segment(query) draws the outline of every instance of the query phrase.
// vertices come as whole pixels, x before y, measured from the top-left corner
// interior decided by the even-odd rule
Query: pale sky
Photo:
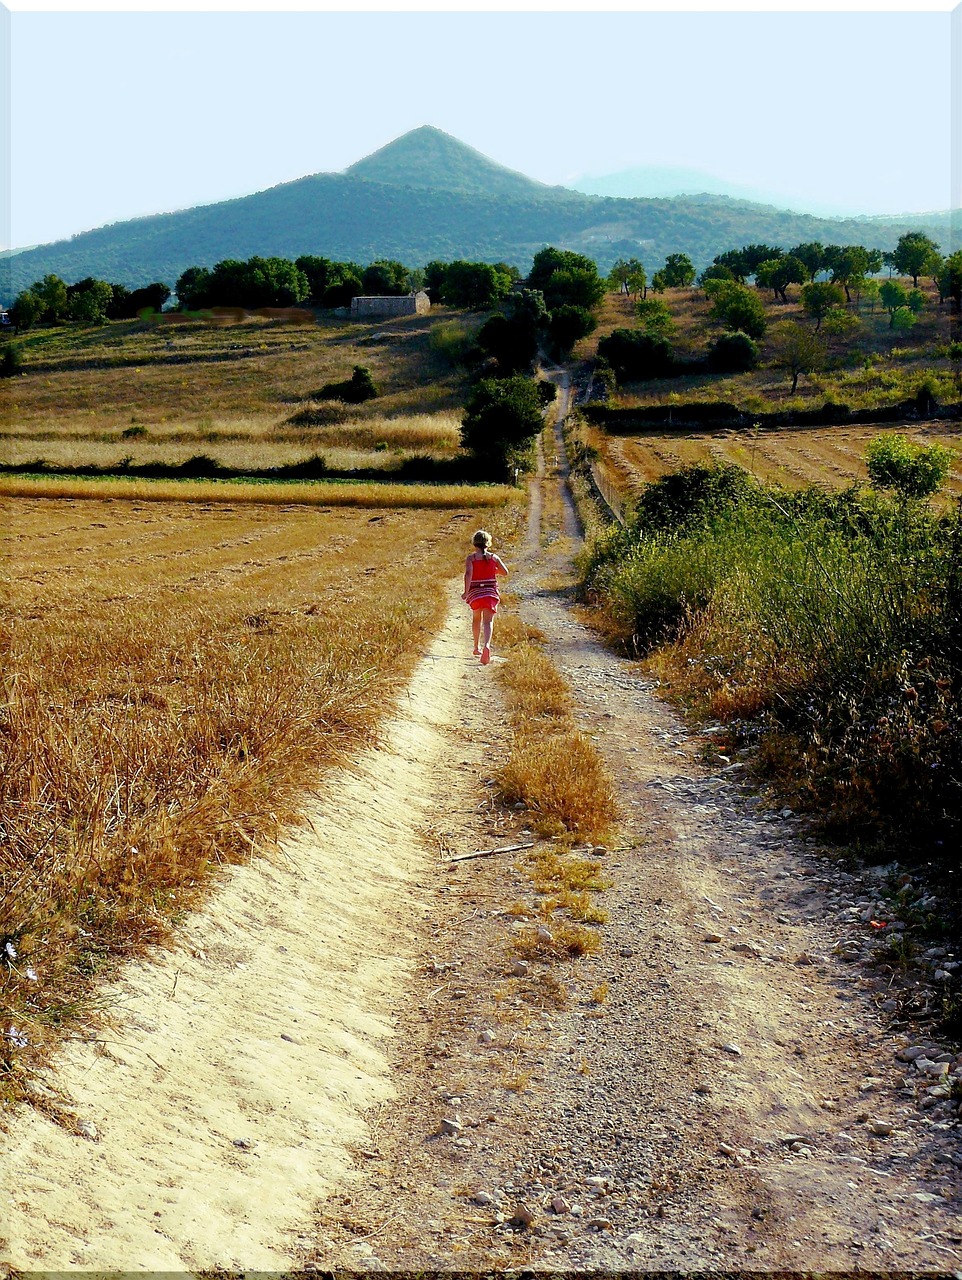
[[[337,171],[421,123],[435,125],[509,167],[551,184],[642,165],[693,167],[729,181],[783,194],[785,207],[859,213],[945,210],[951,204],[950,12],[782,12],[771,8],[746,12],[392,12],[135,12],[33,12],[44,0],[24,0],[8,17],[11,67],[11,195],[4,247],[38,244],[126,218],[228,199],[316,172]]]

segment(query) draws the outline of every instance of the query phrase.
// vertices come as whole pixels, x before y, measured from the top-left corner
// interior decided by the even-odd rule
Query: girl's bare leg
[[[472,629],[475,655],[480,655],[481,649],[480,642],[481,622],[482,624],[481,614],[481,610],[472,610]]]
[[[494,614],[492,610],[485,608],[480,610],[481,616],[480,634],[481,646],[481,662],[486,665],[490,659],[490,645],[493,628]]]

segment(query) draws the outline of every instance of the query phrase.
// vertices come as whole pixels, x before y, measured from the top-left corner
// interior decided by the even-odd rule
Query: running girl
[[[465,560],[464,589],[462,596],[472,610],[472,625],[475,655],[480,657],[481,665],[487,665],[490,661],[490,645],[494,617],[500,600],[497,583],[498,576],[506,576],[508,571],[501,559],[491,551],[492,537],[486,530],[478,530],[472,538],[474,550]]]

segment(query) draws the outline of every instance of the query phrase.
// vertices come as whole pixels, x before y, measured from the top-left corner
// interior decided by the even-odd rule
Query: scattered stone
[[[571,1204],[564,1196],[559,1194],[553,1197],[551,1201],[551,1208],[557,1214],[569,1214],[571,1210]]]
[[[762,954],[761,950],[754,944],[749,942],[739,942],[732,945],[730,949],[736,952],[752,956],[754,958],[760,958]]]
[[[511,967],[511,972],[513,976],[522,977],[526,977],[529,972],[529,967],[527,963],[520,959],[515,959]]]
[[[443,1118],[440,1123],[440,1134],[446,1136],[452,1136],[457,1137],[461,1135],[463,1128],[463,1122],[460,1116],[456,1116]]]
[[[634,950],[629,947],[623,947],[619,949],[619,956],[623,958],[632,958],[634,955]]]
[[[91,1121],[83,1121],[78,1124],[78,1130],[79,1135],[90,1141],[97,1141],[99,1138],[99,1132],[96,1125]],[[239,1146],[239,1143],[234,1144]]]
[[[602,845],[592,847],[591,852],[592,856],[599,857],[603,857],[608,855],[609,851],[607,847]]]
[[[510,1225],[523,1229],[530,1227],[534,1221],[535,1215],[532,1209],[519,1200],[515,1206],[512,1216],[509,1220]]]
[[[493,1029],[488,1028],[483,1030],[479,1033],[478,1040],[481,1044],[489,1045],[494,1043],[496,1038],[496,1034]]]
[[[896,1051],[895,1057],[900,1061],[905,1062],[913,1062],[925,1056],[925,1051],[923,1047],[918,1045],[914,1046],[909,1046]]]
[[[706,1083],[700,1083],[695,1086],[694,1091],[696,1094],[703,1095],[707,1095],[711,1093],[711,1086]]]
[[[465,1137],[459,1137],[454,1139],[452,1145],[459,1148],[469,1148],[473,1146],[473,1144],[471,1140]]]
[[[720,943],[723,939],[722,935],[716,932],[709,932],[704,935],[703,941],[706,943]]]
[[[867,1124],[869,1129],[875,1136],[886,1137],[891,1135],[894,1126],[890,1123],[886,1121],[878,1119],[874,1119]]]
[[[742,1056],[742,1051],[738,1045],[734,1043],[726,1043],[722,1045],[722,1050],[738,1058]]]
[[[551,931],[544,924],[539,924],[536,931],[536,935],[539,941],[548,943],[552,942],[554,936]]]
[[[807,952],[801,952],[796,958],[794,963],[797,965],[811,965],[815,964],[814,958]]]

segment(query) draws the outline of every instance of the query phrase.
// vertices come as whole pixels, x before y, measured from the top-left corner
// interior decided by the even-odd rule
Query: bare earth
[[[206,913],[188,922],[176,950],[134,967],[111,993],[113,1028],[96,1042],[71,1045],[45,1086],[78,1114],[87,1136],[71,1135],[36,1110],[17,1116],[0,1152],[2,1259],[18,1269],[461,1269],[504,1267],[742,1271],[961,1271],[959,1119],[921,1108],[894,1053],[909,1040],[887,1031],[878,974],[836,953],[843,911],[873,891],[814,844],[794,818],[766,811],[724,766],[704,764],[702,749],[630,664],[606,652],[577,619],[561,582],[575,544],[570,511],[565,532],[538,531],[539,495],[516,583],[523,616],[542,629],[616,782],[623,811],[618,844],[596,855],[611,886],[599,897],[609,914],[596,955],[517,973],[512,944],[519,903],[536,909],[520,852],[452,864],[456,855],[528,841],[524,814],[505,814],[493,800],[492,775],[508,746],[496,666],[477,666],[462,605],[453,608],[379,749],[328,780],[308,824],[279,855],[234,871]]]

